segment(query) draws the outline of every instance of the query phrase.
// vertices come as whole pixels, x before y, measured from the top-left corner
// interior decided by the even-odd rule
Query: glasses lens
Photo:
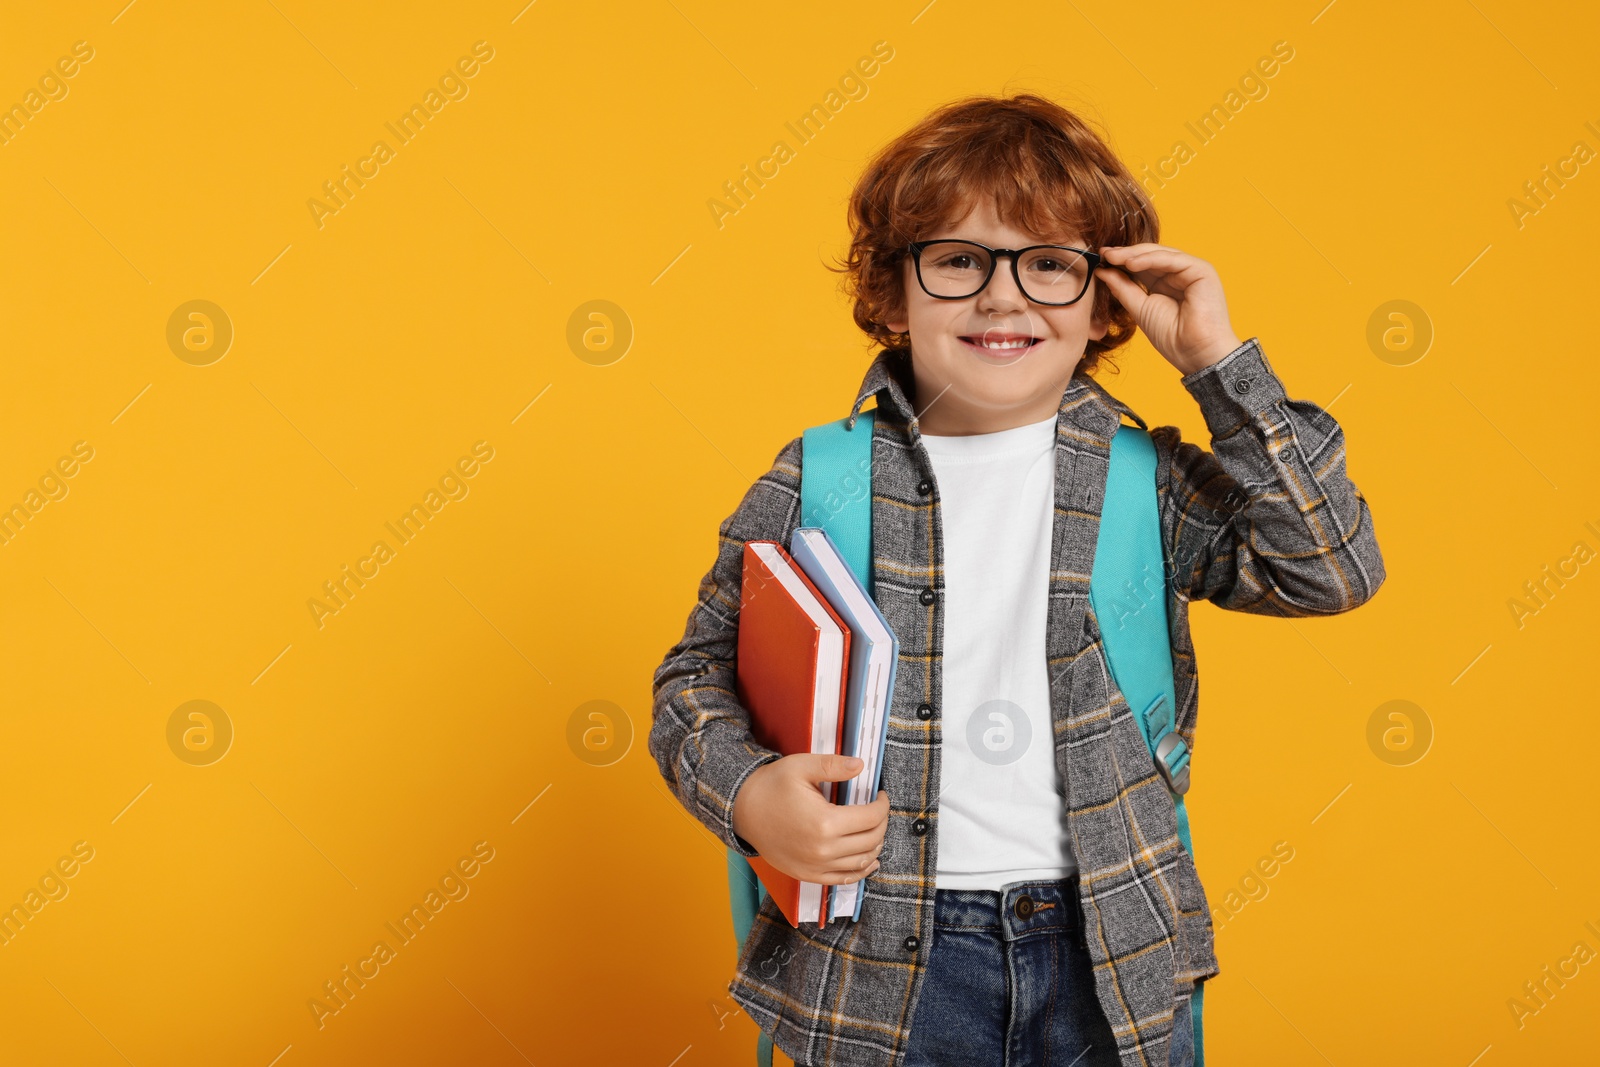
[[[941,240],[930,243],[923,248],[920,259],[920,276],[924,288],[935,297],[963,298],[977,293],[990,273],[991,254],[982,246],[966,242]],[[1022,288],[1029,299],[1042,303],[1063,304],[1075,300],[1086,290],[1090,271],[1088,260],[1078,251],[1060,246],[1043,246],[1024,252],[1018,267]]]
[[[980,246],[960,241],[936,241],[923,248],[920,259],[920,273],[923,285],[931,295],[942,297],[967,297],[978,291],[989,274],[990,260],[988,252]]]
[[[1023,255],[1019,268],[1022,289],[1030,298],[1043,303],[1064,303],[1074,300],[1086,289],[1089,272],[1088,260],[1081,254],[1066,247],[1044,247],[1030,250]]]

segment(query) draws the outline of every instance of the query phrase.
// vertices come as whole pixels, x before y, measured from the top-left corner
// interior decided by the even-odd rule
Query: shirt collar
[[[909,351],[882,349],[867,370],[845,424],[852,429],[863,405],[870,398],[877,397],[879,408],[905,422],[908,426],[913,444],[920,436],[919,421],[910,399],[915,392]],[[1093,377],[1074,374],[1064,390],[1058,416],[1082,429],[1110,439],[1124,415],[1142,429],[1148,430],[1147,424],[1137,413],[1112,395]]]

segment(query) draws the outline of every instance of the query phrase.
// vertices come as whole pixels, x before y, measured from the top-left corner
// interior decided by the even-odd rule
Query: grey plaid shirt
[[[1175,807],[1127,704],[1111,677],[1088,595],[1112,438],[1124,415],[1154,437],[1164,551],[1172,574],[1168,604],[1179,731],[1196,753],[1197,674],[1187,615],[1190,600],[1208,600],[1230,610],[1290,617],[1346,612],[1372,597],[1386,576],[1366,500],[1346,475],[1344,434],[1332,416],[1312,402],[1289,398],[1254,337],[1219,362],[1180,379],[1202,409],[1215,453],[1181,440],[1175,426],[1150,427],[1091,377],[1074,376],[1064,390],[1057,421],[1053,532],[1046,648],[1056,755],[1079,876],[1079,896],[1098,995],[1126,1066],[1167,1064],[1173,1017],[1197,982],[1218,974],[1210,910],[1194,864],[1177,837]],[[871,364],[849,415],[854,419],[867,399],[876,397],[871,500],[875,599],[901,642],[881,781],[892,805],[879,868],[866,882],[861,919],[791,927],[768,897],[758,915],[728,991],[797,1064],[897,1067],[903,1057],[933,938],[943,711],[941,699],[944,581],[938,487],[918,429],[908,358],[884,351]],[[649,749],[680,802],[729,847],[755,854],[730,825],[734,796],[750,771],[780,755],[755,743],[734,692],[743,544],[758,538],[787,544],[800,516],[801,437],[788,442],[719,529],[717,560],[702,581],[682,639],[656,669]]]

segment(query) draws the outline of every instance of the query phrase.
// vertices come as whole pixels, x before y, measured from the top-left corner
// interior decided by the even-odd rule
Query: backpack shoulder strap
[[[1189,749],[1175,727],[1175,692],[1167,603],[1168,590],[1156,482],[1156,453],[1148,431],[1123,424],[1113,435],[1107,483],[1091,578],[1090,597],[1115,683],[1127,700],[1157,768],[1174,797],[1178,836],[1186,852],[1194,853],[1183,794],[1189,786]],[[1195,984],[1190,1003],[1196,1067],[1204,1067],[1202,1012],[1204,981]]]
[[[803,433],[801,483],[801,525],[824,528],[869,594],[873,591],[871,568],[871,468],[875,410],[860,412],[853,429],[842,419],[808,428]]]
[[[1181,795],[1188,788],[1188,749],[1175,727],[1175,690],[1168,618],[1168,588],[1156,489],[1155,448],[1148,432],[1125,424],[1113,435],[1106,489],[1091,578],[1090,597],[1115,682],[1128,702],[1159,771],[1173,793]]]

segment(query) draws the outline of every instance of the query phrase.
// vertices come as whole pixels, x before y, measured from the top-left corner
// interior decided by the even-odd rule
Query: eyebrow
[[[1073,238],[1060,241],[1054,241],[1050,240],[1034,242],[1020,247],[1035,247],[1041,245],[1047,245],[1061,247],[1069,247],[1087,251],[1094,251],[1093,247],[1079,238]],[[989,247],[985,242],[981,242],[969,237],[950,237],[948,238],[936,238],[932,240],[950,240],[983,245]]]

